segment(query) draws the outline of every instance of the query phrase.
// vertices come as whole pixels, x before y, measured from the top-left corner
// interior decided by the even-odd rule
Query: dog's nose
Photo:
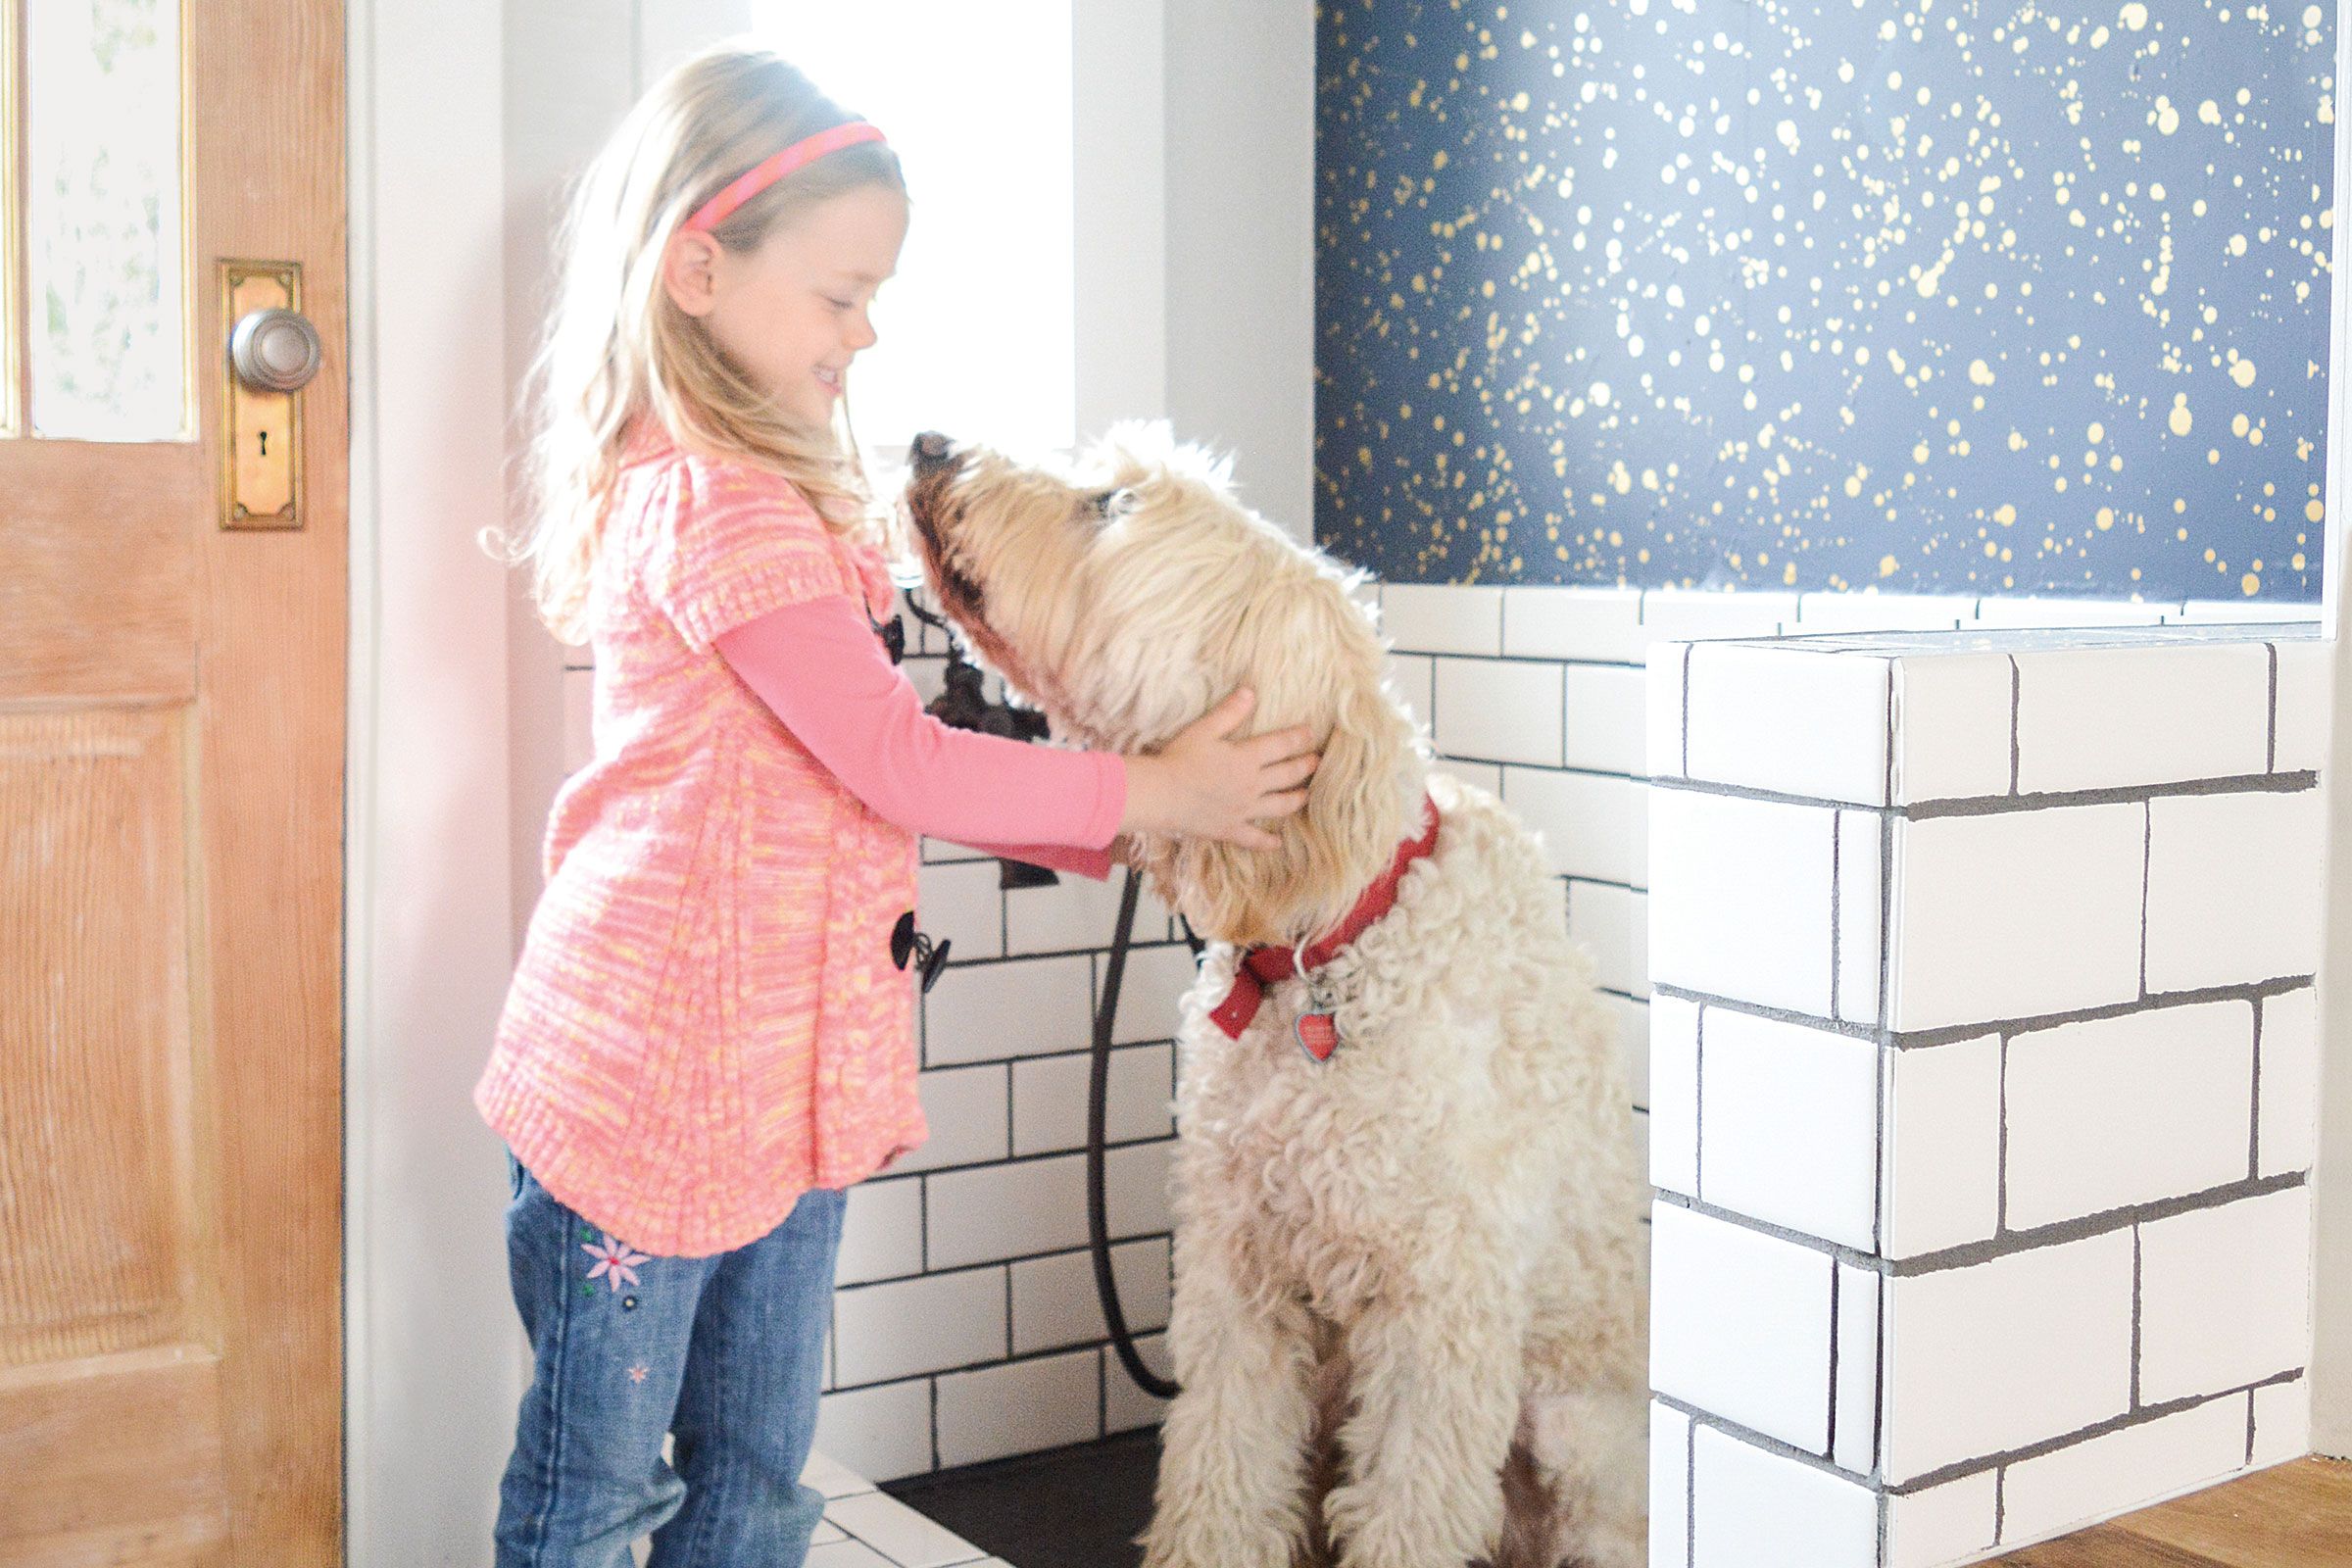
[[[950,438],[933,430],[916,435],[910,447],[909,464],[917,472],[940,466],[951,461],[955,446]]]

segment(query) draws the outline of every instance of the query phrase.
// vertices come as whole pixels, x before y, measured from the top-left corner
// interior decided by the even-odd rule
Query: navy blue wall
[[[2042,6],[2027,0],[1613,0],[1585,6],[1431,0],[1323,0],[1318,16],[1316,528],[1321,543],[1396,580],[1741,585],[2312,600],[2320,594],[2332,119],[2333,6],[2179,0]]]

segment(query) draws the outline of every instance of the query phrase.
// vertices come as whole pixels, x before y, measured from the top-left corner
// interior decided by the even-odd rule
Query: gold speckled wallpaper
[[[2119,5],[1872,0],[1321,0],[1317,25],[1317,534],[1325,545],[1400,582],[1570,582],[2315,600],[2320,595],[2334,82],[2332,5],[2143,0]]]

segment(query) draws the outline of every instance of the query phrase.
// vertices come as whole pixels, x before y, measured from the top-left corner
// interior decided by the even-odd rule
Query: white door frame
[[[521,1388],[500,1233],[502,1154],[466,1095],[481,1064],[509,973],[507,577],[474,537],[503,514],[506,381],[502,346],[502,10],[471,0],[347,0],[352,399],[351,678],[348,770],[346,1054],[346,1560],[354,1564],[488,1561],[496,1484]]]
[[[2332,1455],[2352,1455],[2352,988],[2331,982],[2333,976],[2352,975],[2352,856],[2334,848],[2352,842],[2352,790],[2330,784],[2328,870],[2328,931],[2320,982],[2323,1053],[2320,1142],[2313,1179],[2315,1227],[2313,1391],[2315,1450]],[[2337,7],[2336,96],[2330,240],[2334,265],[2331,277],[2326,503],[2327,522],[2323,623],[2335,639],[2331,776],[2341,782],[2352,765],[2352,723],[2345,722],[2345,701],[2352,696],[2352,625],[2347,625],[2346,554],[2352,547],[2352,288],[2341,241],[2352,228],[2352,118],[2344,111],[2342,95],[2352,58],[2352,6]]]

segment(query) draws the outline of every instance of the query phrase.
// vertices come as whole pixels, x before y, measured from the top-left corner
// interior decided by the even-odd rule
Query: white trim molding
[[[510,916],[506,576],[475,537],[502,514],[506,383],[502,338],[502,41],[497,16],[464,0],[348,1],[352,452],[345,1060],[347,1562],[362,1565],[485,1560],[496,1494],[522,1382],[506,1278],[500,1148],[467,1102],[508,980]]]
[[[2313,1446],[2317,1452],[2352,1456],[2352,1008],[2342,977],[2352,972],[2352,858],[2332,851],[2352,834],[2352,796],[2339,786],[2330,792],[2326,948],[2321,983],[2323,1055],[2320,1152],[2314,1179],[2316,1249],[2314,1277]],[[2352,118],[2344,113],[2342,93],[2352,67],[2352,8],[2339,7],[2333,99],[2335,106],[2331,252],[2338,259],[2331,279],[2328,393],[2331,413],[2327,435],[2327,545],[2323,623],[2334,632],[2336,713],[2352,685],[2352,642],[2347,636],[2344,583],[2352,522],[2352,289],[2337,242],[2352,228],[2352,182],[2344,177],[2352,157]],[[2352,757],[2352,725],[2333,723],[2333,775],[2339,779]]]

